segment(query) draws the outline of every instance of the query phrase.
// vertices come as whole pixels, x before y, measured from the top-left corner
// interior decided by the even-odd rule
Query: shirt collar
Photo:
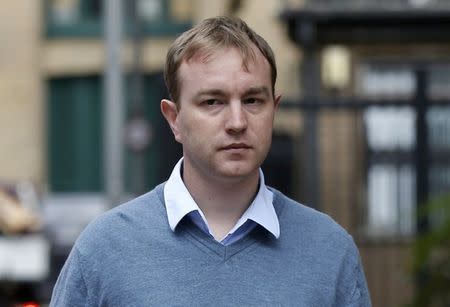
[[[181,177],[181,169],[183,158],[181,158],[175,166],[169,178],[164,187],[164,199],[170,228],[174,231],[179,222],[188,214],[193,211],[198,211],[207,226],[206,218],[203,213],[196,203],[187,189]],[[262,170],[259,168],[260,178],[260,183],[258,193],[250,206],[244,213],[230,232],[231,234],[248,220],[252,220],[270,232],[277,238],[279,238],[280,230],[278,218],[273,205],[273,193],[266,187]]]

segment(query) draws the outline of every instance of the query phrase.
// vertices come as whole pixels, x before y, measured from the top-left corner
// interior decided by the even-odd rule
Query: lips
[[[222,147],[222,150],[240,150],[249,149],[252,147],[245,143],[233,143],[226,146]]]

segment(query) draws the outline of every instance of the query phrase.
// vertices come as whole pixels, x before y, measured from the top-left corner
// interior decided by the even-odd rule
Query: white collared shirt
[[[229,245],[237,241],[246,235],[258,224],[263,227],[275,237],[279,239],[280,231],[278,218],[273,205],[273,193],[266,187],[262,170],[259,168],[260,179],[259,190],[254,200],[227,235],[219,242],[225,245]],[[198,206],[187,189],[181,177],[181,169],[183,158],[181,158],[175,166],[169,178],[164,187],[164,199],[170,228],[174,231],[179,222],[187,215],[189,216],[196,226],[206,233],[212,236],[212,233],[203,212]]]

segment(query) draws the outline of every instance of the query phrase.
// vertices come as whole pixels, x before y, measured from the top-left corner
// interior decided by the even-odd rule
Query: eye
[[[247,98],[243,100],[243,103],[246,104],[254,104],[262,102],[261,101],[261,100],[256,98],[250,97],[252,98]]]
[[[215,99],[208,99],[204,101],[203,100],[203,104],[208,106],[212,106],[217,105],[222,103],[219,100]]]

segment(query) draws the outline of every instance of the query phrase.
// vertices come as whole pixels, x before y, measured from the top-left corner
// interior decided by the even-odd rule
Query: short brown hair
[[[277,74],[276,64],[274,54],[268,43],[259,35],[255,32],[242,20],[238,18],[223,16],[206,19],[196,26],[180,35],[174,42],[169,49],[167,54],[164,75],[167,88],[171,99],[177,103],[180,95],[178,72],[180,66],[183,61],[191,59],[194,55],[200,51],[208,55],[221,48],[226,47],[235,47],[241,52],[243,60],[243,64],[246,69],[249,60],[255,57],[253,44],[257,47],[270,64],[271,72],[272,92],[273,96]]]

